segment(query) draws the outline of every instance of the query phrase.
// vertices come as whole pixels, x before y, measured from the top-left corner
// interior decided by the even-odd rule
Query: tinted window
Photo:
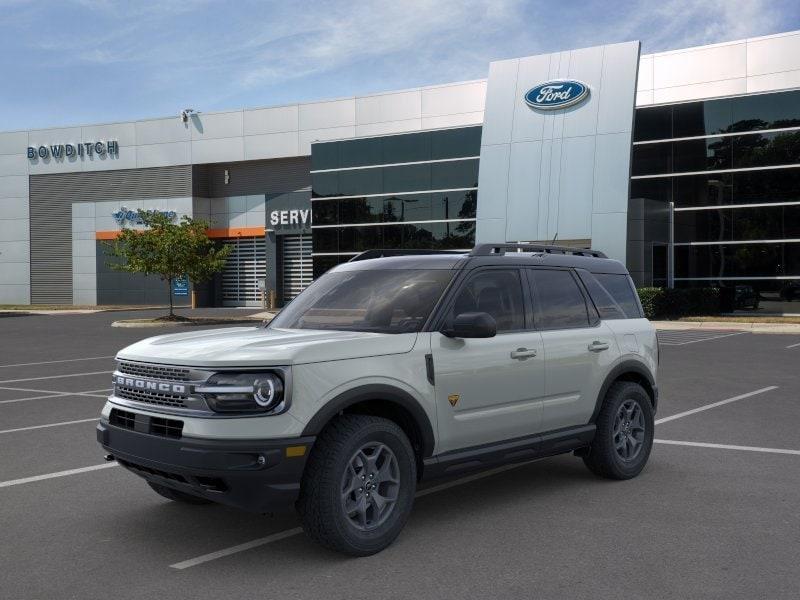
[[[415,134],[389,136],[383,139],[383,163],[389,163],[414,162],[429,160],[431,155],[431,147],[430,132]],[[375,164],[377,157],[373,157],[369,164]]]
[[[768,239],[800,239],[800,204],[791,206],[769,206],[763,207],[689,211],[676,211],[675,216],[675,242],[708,241],[738,241]]]
[[[431,182],[430,184],[432,189],[444,189],[478,187],[478,160],[465,160],[440,163],[435,163],[431,165]]]
[[[601,319],[607,320],[612,319],[623,319],[627,317],[623,310],[606,289],[596,280],[594,275],[584,271],[578,271],[579,276],[585,285]]]
[[[658,107],[637,109],[635,113],[634,141],[665,139],[672,138],[672,106],[664,106]]]
[[[594,274],[595,278],[609,294],[616,303],[624,311],[626,318],[642,318],[640,304],[629,276],[624,274]]]
[[[672,142],[665,142],[663,143],[641,144],[633,147],[632,162],[632,175],[636,176],[641,175],[664,174],[673,172],[672,163]]]
[[[382,147],[382,142],[381,138],[365,138],[363,139],[343,141],[338,143],[339,147],[339,166],[343,168],[361,166],[374,164],[381,161]]]
[[[754,130],[758,129],[790,127],[800,125],[800,91],[769,94],[763,94],[740,97],[732,99],[733,117],[733,131],[739,131]]]
[[[325,329],[387,333],[406,333],[420,330],[453,274],[451,270],[362,270],[330,273],[316,280],[289,304],[270,324],[270,328],[309,329]]]
[[[730,136],[695,140],[678,141],[673,142],[674,172],[683,172],[728,169],[733,166],[732,153],[732,144]]]
[[[314,225],[321,225],[338,224],[338,200],[317,200],[312,202],[313,221]]]
[[[523,296],[519,272],[515,270],[487,270],[474,275],[460,291],[451,309],[447,322],[447,326],[451,325],[453,318],[459,314],[471,312],[484,312],[489,314],[496,320],[498,332],[525,329]]]
[[[437,131],[431,132],[432,146],[431,159],[441,159],[472,156],[479,156],[480,152],[481,136],[482,127],[471,127]]]
[[[682,137],[699,136],[730,131],[732,120],[731,103],[730,99],[707,101],[673,105],[673,137]]]
[[[691,246],[675,246],[675,278],[698,278],[739,277],[744,278],[751,277],[800,276],[800,243],[781,243],[763,244],[731,244]]]
[[[338,173],[334,172],[330,172],[328,173],[320,173],[312,174],[312,179],[313,197],[321,197],[334,196],[339,194],[339,182]]]
[[[537,326],[541,329],[554,329],[584,327],[589,326],[589,319],[584,297],[571,273],[567,271],[533,269],[528,272],[532,275],[533,285],[532,291],[538,319]]]

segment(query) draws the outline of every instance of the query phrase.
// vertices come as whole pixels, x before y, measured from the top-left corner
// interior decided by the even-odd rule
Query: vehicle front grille
[[[136,389],[117,385],[115,395],[124,399],[156,405],[182,408],[186,408],[186,397],[180,395],[147,390]]]
[[[135,427],[135,413],[113,408],[110,413],[109,420],[110,424],[123,428],[133,430]]]
[[[151,417],[150,420],[150,433],[154,435],[173,438],[181,438],[182,434],[183,422],[179,420],[175,420],[163,418]]]
[[[146,432],[152,435],[177,439],[182,438],[182,431],[184,424],[181,420],[154,417],[114,408],[109,415],[109,423],[117,427],[134,431],[137,430],[136,424],[138,419],[140,425],[137,431]]]
[[[135,376],[152,378],[171,381],[190,381],[190,369],[186,368],[175,367],[120,361],[118,365],[118,371],[125,374]]]

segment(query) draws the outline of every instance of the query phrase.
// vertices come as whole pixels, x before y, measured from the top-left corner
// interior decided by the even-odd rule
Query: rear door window
[[[566,270],[530,269],[528,274],[532,284],[531,291],[534,303],[538,329],[560,329],[586,327],[590,326],[589,314],[584,296],[571,272]]]

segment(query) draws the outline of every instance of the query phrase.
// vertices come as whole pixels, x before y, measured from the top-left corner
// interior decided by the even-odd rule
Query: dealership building
[[[637,41],[492,62],[486,79],[347,98],[223,112],[177,111],[173,116],[139,121],[0,133],[0,304],[162,304],[166,299],[165,285],[157,279],[112,270],[107,247],[123,227],[137,227],[137,209],[160,211],[177,220],[184,215],[209,221],[209,236],[234,246],[225,268],[214,280],[195,286],[199,303],[212,306],[258,306],[263,288],[284,304],[328,268],[368,249],[469,249],[477,242],[532,241],[598,249],[626,264],[638,285],[739,286],[779,299],[800,298],[800,31],[641,56]]]

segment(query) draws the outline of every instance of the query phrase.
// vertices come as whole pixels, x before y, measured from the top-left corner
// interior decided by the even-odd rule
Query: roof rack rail
[[[504,255],[507,250],[513,250],[519,252],[534,252],[539,253],[562,254],[600,258],[608,258],[604,253],[596,250],[576,248],[567,246],[544,245],[524,243],[485,243],[476,245],[474,249],[470,252],[470,256]]]
[[[425,255],[456,254],[465,254],[467,251],[459,250],[435,250],[413,249],[372,249],[364,251],[357,255],[352,257],[348,262],[354,262],[364,260],[387,257],[402,256]]]

